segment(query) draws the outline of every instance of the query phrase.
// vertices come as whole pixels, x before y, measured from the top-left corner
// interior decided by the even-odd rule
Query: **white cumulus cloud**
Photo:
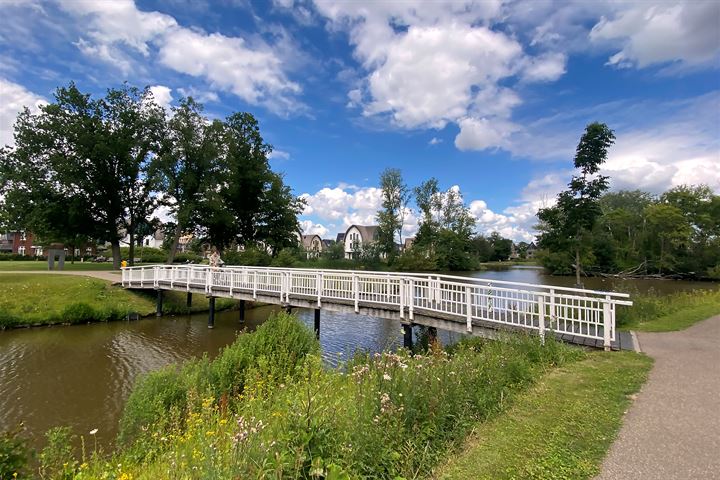
[[[22,111],[24,107],[28,107],[33,113],[37,113],[40,106],[47,103],[46,99],[28,90],[24,87],[1,77],[0,78],[0,146],[9,145],[14,145],[13,131],[13,127],[18,113]]]

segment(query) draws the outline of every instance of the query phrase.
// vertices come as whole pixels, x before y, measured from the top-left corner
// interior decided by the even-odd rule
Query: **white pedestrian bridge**
[[[197,265],[153,265],[126,268],[122,269],[122,285],[126,288],[159,290],[159,301],[163,290],[187,291],[189,302],[193,293],[203,294],[211,298],[222,297],[280,305],[285,308],[315,308],[316,328],[319,332],[320,309],[360,314],[400,321],[405,326],[414,324],[489,337],[499,330],[523,330],[538,333],[543,339],[549,333],[564,341],[606,349],[617,346],[615,326],[617,306],[632,306],[628,294],[438,274],[232,266],[219,268]]]

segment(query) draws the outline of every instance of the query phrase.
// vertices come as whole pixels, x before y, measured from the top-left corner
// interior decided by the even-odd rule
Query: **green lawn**
[[[35,261],[31,260],[15,261],[12,260],[8,261],[0,261],[0,272],[5,271],[44,271],[48,269],[47,261]],[[96,263],[92,262],[82,262],[77,261],[72,265],[69,260],[66,260],[64,267],[65,270],[72,271],[109,271],[113,269],[113,266],[111,262]],[[57,262],[55,264],[57,268]]]
[[[689,292],[680,292],[668,295],[660,295],[654,294],[632,296],[634,306],[618,310],[617,320],[619,329],[653,332],[662,332],[682,330],[698,322],[713,316],[720,314],[720,290],[696,290]]]
[[[66,323],[81,323],[89,321],[103,321],[121,319],[131,312],[147,315],[155,312],[155,297],[154,292],[129,291],[113,285],[106,281],[89,277],[69,275],[27,274],[0,274],[0,290],[3,294],[0,298],[0,328],[27,325],[36,325]],[[181,292],[165,292],[164,311],[168,313],[187,313],[185,293]],[[207,299],[201,295],[194,295],[192,311],[202,311],[207,309]],[[235,304],[231,299],[218,299],[216,303],[217,308],[227,308]]]
[[[650,357],[630,352],[592,352],[585,359],[550,372],[529,390],[519,395],[510,409],[485,424],[479,424],[460,452],[451,456],[448,462],[439,469],[434,478],[449,480],[482,479],[587,479],[595,476],[608,449],[619,431],[622,418],[633,393],[637,392],[646,379],[652,364]]]

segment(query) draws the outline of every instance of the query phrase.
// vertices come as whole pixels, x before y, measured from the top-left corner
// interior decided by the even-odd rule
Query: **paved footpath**
[[[656,361],[647,381],[626,415],[618,438],[611,448],[597,480],[639,480],[643,479],[682,480],[720,479],[720,316],[714,316],[683,331],[663,333],[638,333],[640,348]]]
[[[45,270],[33,271],[29,271],[0,271],[0,275],[3,274],[58,274],[67,275],[84,276],[96,278],[116,283],[121,282],[121,276],[120,271],[56,271],[58,270],[51,271]]]

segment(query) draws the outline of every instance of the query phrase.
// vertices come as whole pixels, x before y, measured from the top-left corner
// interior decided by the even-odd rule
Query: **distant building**
[[[526,258],[529,259],[534,258],[535,255],[537,251],[537,247],[535,243],[533,241],[528,247],[526,251]]]
[[[412,238],[406,238],[404,241],[402,248],[403,250],[407,250],[411,248],[414,242],[414,237]]]
[[[338,233],[335,242],[338,243],[344,243],[345,235],[344,231],[343,233]]]
[[[308,258],[317,258],[324,249],[323,241],[319,235],[314,234],[312,235],[301,235],[301,245],[305,250]]]
[[[344,235],[345,254],[345,258],[355,258],[359,252],[361,252],[363,248],[377,241],[378,233],[378,226],[373,226],[351,225],[346,231]]]
[[[21,230],[19,231],[11,231],[0,235],[0,253],[6,253],[27,256],[43,256],[43,245],[34,245],[34,237],[32,233]]]
[[[154,233],[150,235],[144,236],[140,239],[137,235],[135,238],[136,245],[161,249],[165,238],[165,233],[161,228],[157,228]],[[130,236],[126,233],[121,240],[121,244],[129,245],[130,241]]]

